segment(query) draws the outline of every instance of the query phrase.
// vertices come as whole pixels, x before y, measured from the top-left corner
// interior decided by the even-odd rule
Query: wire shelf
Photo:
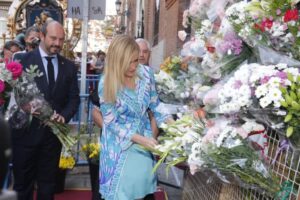
[[[199,172],[193,176],[188,172],[186,172],[183,191],[183,200],[270,200],[274,199],[263,194],[258,191],[251,189],[247,189],[240,187],[236,185],[227,184],[216,181],[208,182],[209,179],[206,177],[210,176],[204,172]],[[268,159],[272,173],[277,176],[281,184],[287,181],[292,185],[292,190],[287,199],[290,200],[300,200],[300,192],[299,188],[300,182],[300,166],[299,168],[300,160],[300,150],[293,150],[289,145],[287,148],[283,148],[280,146],[279,135],[274,131],[272,130],[268,132],[267,141],[268,141],[267,152],[265,152],[265,155]]]

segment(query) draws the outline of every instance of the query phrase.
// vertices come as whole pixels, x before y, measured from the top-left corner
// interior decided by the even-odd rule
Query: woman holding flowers
[[[133,38],[124,35],[115,37],[108,48],[106,67],[104,69],[104,76],[101,77],[99,84],[100,110],[103,117],[103,126],[101,138],[100,169],[100,192],[106,200],[118,199],[119,200],[124,200],[143,199],[146,195],[156,191],[156,178],[152,171],[154,164],[155,164],[151,153],[140,146],[153,148],[158,142],[153,138],[149,119],[147,111],[149,109],[153,112],[156,122],[160,124],[168,119],[168,116],[160,114],[158,111],[159,100],[155,88],[154,75],[150,68],[142,65],[138,65],[139,47]]]

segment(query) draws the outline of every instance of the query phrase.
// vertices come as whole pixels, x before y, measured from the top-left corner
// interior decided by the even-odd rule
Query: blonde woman
[[[133,38],[124,35],[115,37],[111,43],[108,50],[106,60],[106,65],[104,69],[104,74],[100,79],[99,85],[100,109],[103,119],[103,126],[101,138],[100,173],[100,192],[105,200],[127,200],[142,199],[147,195],[156,191],[156,175],[152,173],[154,162],[152,154],[139,146],[154,147],[157,143],[152,134],[150,122],[147,111],[149,108],[153,113],[156,121],[159,124],[167,120],[170,116],[160,114],[157,110],[159,103],[158,97],[155,88],[154,77],[153,73],[149,67],[138,64],[139,51],[139,47]]]

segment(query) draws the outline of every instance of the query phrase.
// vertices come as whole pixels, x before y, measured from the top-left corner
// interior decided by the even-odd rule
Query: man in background
[[[150,48],[151,49],[150,45],[148,41],[142,38],[139,38],[135,40],[137,44],[138,44],[140,49],[139,56],[139,64],[146,65],[150,67],[149,64],[149,63],[151,52]],[[153,116],[152,112],[148,112],[150,118],[151,124],[152,129],[154,137],[157,138],[159,131],[157,125]]]
[[[34,26],[32,26],[28,28],[25,33],[25,38],[24,38],[26,46],[25,49],[27,52],[30,51],[34,50],[37,46],[38,47],[40,40],[40,32],[38,28]]]
[[[151,47],[148,41],[142,38],[138,38],[137,40],[136,38],[136,41],[140,48],[139,57],[139,63],[145,65],[149,66],[149,62],[151,53]]]
[[[19,51],[13,54],[13,60],[18,61],[20,61],[25,52],[28,52],[33,50],[37,47],[38,47],[40,40],[40,32],[38,28],[34,26],[31,26],[26,30],[24,38],[25,44],[25,49],[23,51]]]

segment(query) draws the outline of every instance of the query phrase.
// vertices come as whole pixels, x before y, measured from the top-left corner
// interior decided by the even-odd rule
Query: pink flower
[[[277,15],[280,15],[281,14],[281,10],[279,9],[277,9],[276,12]]]
[[[216,126],[212,126],[214,127],[209,128],[202,141],[205,143],[209,143],[213,142],[213,141],[220,133],[220,128]]]
[[[9,62],[11,63],[7,63],[6,67],[8,70],[12,72],[13,79],[16,79],[20,77],[22,73],[22,65],[20,63],[16,62]]]
[[[197,172],[199,171],[199,167],[195,164],[191,164],[189,165],[191,174],[193,175]]]
[[[220,84],[219,86],[216,86],[216,88],[212,88],[214,89],[208,91],[204,96],[203,101],[204,105],[216,105],[218,101],[218,94],[221,88],[222,88]]]
[[[237,128],[236,130],[240,136],[244,139],[248,136],[248,133],[245,131],[246,130],[241,127]]]
[[[5,89],[5,83],[4,82],[0,80],[0,93],[2,93]]]
[[[179,31],[178,32],[178,36],[181,41],[184,41],[186,39],[187,33],[183,30]]]

